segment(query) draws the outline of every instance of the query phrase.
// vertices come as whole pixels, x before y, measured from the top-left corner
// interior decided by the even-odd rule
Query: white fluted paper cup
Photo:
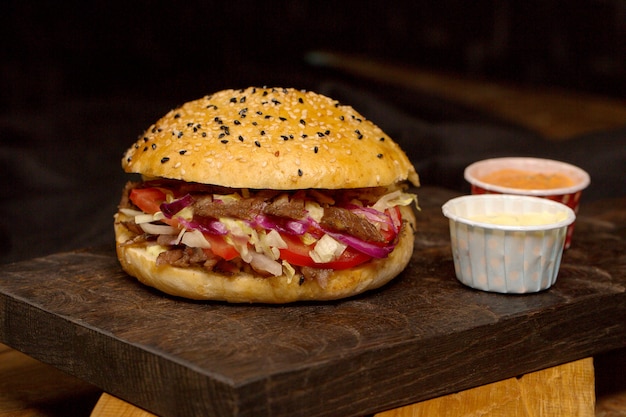
[[[452,252],[456,276],[461,283],[473,288],[491,292],[520,294],[537,292],[550,288],[556,281],[561,261],[568,226],[574,222],[576,216],[572,209],[558,202],[538,197],[497,194],[464,195],[448,201],[442,207],[443,214],[449,219]]]

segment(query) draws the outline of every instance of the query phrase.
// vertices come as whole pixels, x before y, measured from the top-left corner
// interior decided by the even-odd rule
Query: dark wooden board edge
[[[236,391],[227,381],[220,381],[198,372],[194,369],[139,346],[130,345],[124,341],[68,319],[0,294],[1,328],[22,328],[23,332],[0,331],[0,340],[7,345],[34,358],[91,383],[109,393],[162,416],[187,415],[198,415],[200,408],[205,415],[231,415],[237,404]],[[133,360],[123,360],[124,356]]]
[[[563,304],[551,311],[542,311],[530,319],[520,317],[453,335],[434,338],[417,344],[401,343],[378,350],[366,351],[346,360],[325,362],[284,375],[276,376],[235,386],[156,352],[147,352],[144,347],[130,345],[125,341],[67,319],[6,296],[0,296],[0,309],[3,313],[3,326],[26,329],[18,333],[0,332],[3,343],[89,382],[118,397],[162,416],[185,416],[204,415],[227,416],[340,416],[362,415],[400,406],[571,361],[623,346],[626,339],[626,323],[616,324],[614,315],[626,317],[626,305],[623,294],[610,294],[585,300],[574,305]],[[598,328],[612,327],[610,332],[596,334]],[[118,355],[133,358],[133,361],[120,360]],[[443,386],[441,380],[454,381]],[[590,312],[581,317],[580,311]],[[545,356],[553,358],[546,363]]]

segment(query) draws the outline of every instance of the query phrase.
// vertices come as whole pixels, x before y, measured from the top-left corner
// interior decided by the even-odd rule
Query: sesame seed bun
[[[415,219],[412,209],[408,207],[400,207],[404,221],[396,248],[387,258],[375,259],[350,269],[334,271],[324,288],[316,281],[306,281],[301,284],[295,276],[290,279],[285,276],[262,277],[243,272],[230,275],[226,275],[197,268],[181,268],[169,265],[156,266],[156,254],[141,247],[123,245],[132,235],[121,223],[125,218],[124,214],[117,212],[115,226],[118,258],[124,270],[144,284],[171,295],[191,299],[224,301],[232,303],[255,303],[278,304],[300,301],[320,301],[340,299],[357,295],[369,290],[379,288],[390,281],[402,272],[413,255]]]
[[[402,189],[407,181],[418,187],[419,180],[415,169],[401,148],[378,127],[351,107],[316,93],[284,88],[252,88],[222,91],[187,103],[171,111],[150,127],[124,155],[122,165],[126,172],[142,174],[145,180],[164,178],[233,189],[262,190],[284,190],[286,195],[295,190],[317,189],[336,190],[355,189],[356,194],[378,187],[388,193]],[[305,279],[304,275],[256,275],[253,268],[243,268],[228,273],[195,265],[183,267],[161,262],[157,266],[158,245],[135,244],[135,238],[145,235],[127,226],[134,221],[121,211],[114,216],[117,254],[122,268],[141,282],[172,295],[191,299],[257,303],[284,303],[306,300],[331,300],[348,297],[382,286],[398,275],[406,267],[413,254],[415,217],[411,206],[400,206],[402,221],[401,231],[394,238],[394,246],[384,258],[372,257],[348,269],[333,270],[323,279]],[[122,201],[129,200],[127,189]]]
[[[387,186],[407,180],[417,186],[419,182],[417,173],[402,149],[378,127],[351,107],[314,92],[282,88],[251,88],[239,90],[225,90],[187,103],[171,111],[151,126],[125,154],[121,164],[126,172],[142,174],[147,177],[160,177],[235,188],[270,189],[336,189]]]

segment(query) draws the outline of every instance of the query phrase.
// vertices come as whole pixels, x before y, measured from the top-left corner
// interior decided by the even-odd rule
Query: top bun
[[[419,184],[418,175],[406,155],[395,142],[378,127],[349,106],[341,105],[336,101],[314,92],[283,88],[250,88],[238,90],[225,90],[185,104],[171,111],[151,126],[125,154],[121,164],[126,172],[139,173],[148,178],[159,177],[236,188],[296,190],[309,188],[334,189],[386,186],[407,180],[415,185]]]

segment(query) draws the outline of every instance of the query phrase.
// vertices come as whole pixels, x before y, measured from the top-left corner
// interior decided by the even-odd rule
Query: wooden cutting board
[[[161,416],[355,416],[386,410],[561,364],[626,345],[626,270],[623,201],[589,207],[579,218],[573,246],[565,255],[557,284],[547,292],[522,296],[492,294],[468,289],[455,280],[446,219],[441,215],[440,206],[451,194],[441,189],[420,189],[421,208],[415,253],[407,270],[387,287],[345,301],[272,306],[195,302],[169,297],[142,286],[121,271],[112,248],[64,253],[4,266],[0,275],[0,341],[95,385],[113,395]]]

